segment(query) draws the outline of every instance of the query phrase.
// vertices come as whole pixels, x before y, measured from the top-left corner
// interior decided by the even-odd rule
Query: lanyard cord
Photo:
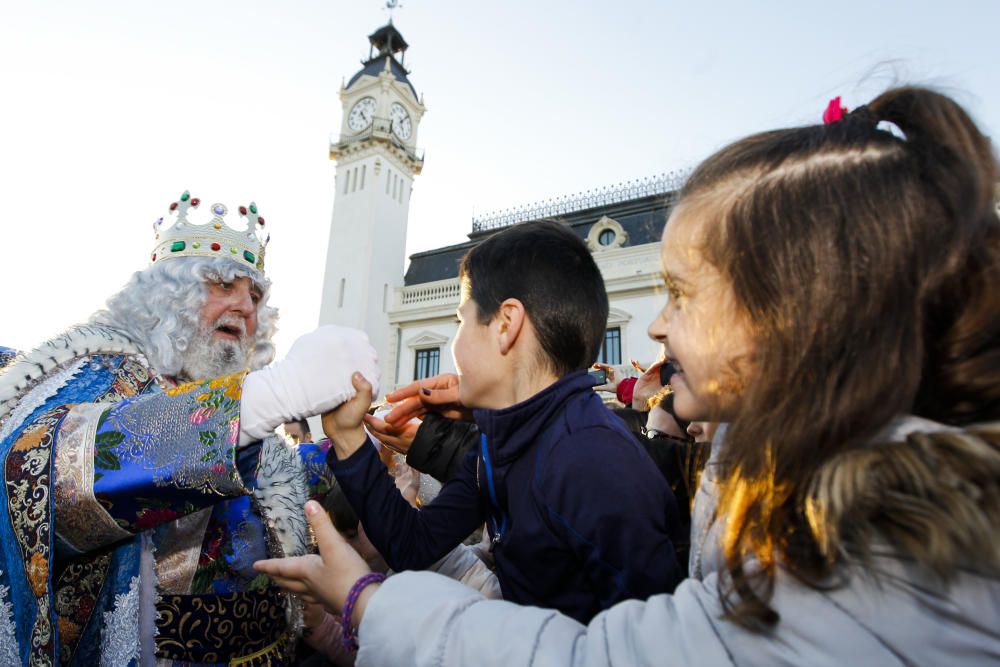
[[[491,546],[491,551],[498,543],[506,527],[507,517],[505,513],[500,510],[495,490],[493,478],[493,472],[488,453],[486,436],[484,432],[481,435],[481,452],[486,472],[488,493],[491,503],[491,510],[490,519],[492,523],[494,531],[494,535]],[[496,517],[496,513],[500,513],[501,519],[499,526]]]

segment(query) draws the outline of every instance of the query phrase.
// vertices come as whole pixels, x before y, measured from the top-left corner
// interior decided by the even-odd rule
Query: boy
[[[358,397],[323,417],[324,430],[333,444],[327,461],[375,545],[393,570],[427,568],[486,520],[502,594],[506,600],[556,609],[584,622],[621,600],[671,591],[681,578],[671,540],[679,531],[675,498],[645,452],[594,392],[587,372],[603,339],[609,305],[602,277],[585,243],[561,223],[544,222],[515,225],[490,237],[468,253],[461,264],[462,297],[458,312],[460,323],[453,345],[459,409],[471,412],[481,432],[479,445],[466,458],[462,471],[444,486],[435,500],[417,511],[400,498],[361,425],[371,398],[368,383],[356,375]]]

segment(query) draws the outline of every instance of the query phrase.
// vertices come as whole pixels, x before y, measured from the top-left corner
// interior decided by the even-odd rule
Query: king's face
[[[238,277],[231,281],[206,281],[206,300],[201,311],[201,326],[211,329],[211,335],[214,340],[228,340],[244,343],[255,335],[257,326],[257,317],[261,293],[250,278]]]

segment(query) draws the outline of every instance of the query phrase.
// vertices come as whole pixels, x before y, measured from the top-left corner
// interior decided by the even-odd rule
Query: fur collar
[[[1000,526],[1000,422],[956,428],[908,415],[889,424],[869,446],[852,449],[829,459],[813,477],[806,508],[821,550],[828,558],[849,557],[849,552],[866,556],[871,546],[884,540],[897,550],[947,579],[961,567],[1000,575],[1000,544],[993,538]]]
[[[46,341],[30,352],[18,355],[16,359],[0,371],[0,419],[4,418],[16,405],[18,401],[46,376],[57,368],[82,357],[95,354],[141,354],[135,342],[120,330],[101,325],[85,324],[72,327],[62,334]]]

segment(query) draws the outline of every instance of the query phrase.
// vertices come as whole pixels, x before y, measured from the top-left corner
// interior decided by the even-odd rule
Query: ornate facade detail
[[[591,252],[599,252],[622,247],[628,242],[628,234],[619,222],[607,216],[604,216],[591,227],[586,240]]]

